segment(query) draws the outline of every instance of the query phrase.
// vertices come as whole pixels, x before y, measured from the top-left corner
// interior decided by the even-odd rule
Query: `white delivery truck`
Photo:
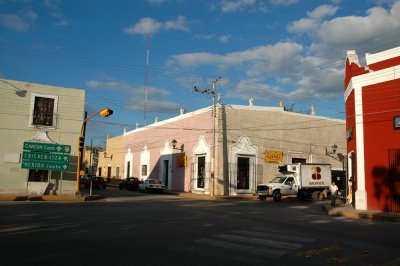
[[[328,188],[331,182],[331,165],[327,164],[299,164],[290,164],[279,166],[278,167],[280,174],[268,183],[258,184],[256,193],[257,193],[260,200],[264,200],[268,197],[272,197],[275,202],[280,201],[282,196],[297,196],[298,199],[304,200],[310,196],[313,200],[322,200],[327,197]]]

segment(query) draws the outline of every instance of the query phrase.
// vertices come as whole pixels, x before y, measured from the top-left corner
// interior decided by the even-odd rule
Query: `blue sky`
[[[316,106],[317,115],[345,119],[343,95],[344,64],[347,50],[356,50],[362,62],[366,53],[373,53],[400,46],[400,1],[388,0],[263,0],[224,0],[220,1],[196,0],[18,0],[0,0],[0,77],[15,80],[66,87],[86,89],[86,109],[89,115],[106,106],[114,110],[114,116],[107,118],[94,117],[88,125],[87,139],[92,139],[95,144],[100,144],[108,133],[112,136],[121,135],[124,129],[131,130],[137,124],[152,124],[156,116],[161,120],[178,115],[181,106],[190,111],[211,105],[211,96],[193,92],[194,86],[210,90],[212,81],[220,77],[217,83],[217,91],[222,97],[222,103],[248,105],[248,99],[253,96],[255,105],[268,106],[278,106],[281,99],[296,112],[308,112],[312,103]],[[147,91],[146,117],[144,113],[145,91]]]

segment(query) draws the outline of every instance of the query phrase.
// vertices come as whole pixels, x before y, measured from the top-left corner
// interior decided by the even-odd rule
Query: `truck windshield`
[[[282,177],[284,176],[280,177],[276,177],[269,183],[283,183],[285,181],[286,177]]]

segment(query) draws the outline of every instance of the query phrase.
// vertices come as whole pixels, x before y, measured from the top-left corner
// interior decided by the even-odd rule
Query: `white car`
[[[160,180],[152,179],[145,179],[139,181],[139,185],[138,189],[139,191],[152,192],[157,192],[161,193],[165,191],[165,185],[161,184]]]

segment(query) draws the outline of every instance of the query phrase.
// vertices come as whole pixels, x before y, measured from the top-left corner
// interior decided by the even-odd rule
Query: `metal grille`
[[[211,164],[210,162],[206,162],[205,165],[204,173],[203,174],[203,178],[201,178],[199,179],[198,167],[198,163],[197,162],[191,164],[191,188],[205,188],[206,184],[207,184],[210,182],[211,172]]]
[[[388,178],[390,198],[389,199],[389,211],[392,212],[400,212],[400,149],[393,149],[389,150],[389,165]]]

